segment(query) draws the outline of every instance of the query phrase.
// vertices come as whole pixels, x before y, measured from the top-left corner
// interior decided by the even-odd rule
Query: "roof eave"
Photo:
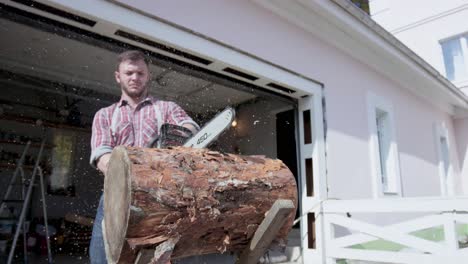
[[[451,82],[443,76],[431,65],[419,56],[399,40],[373,20],[369,15],[362,10],[357,7],[348,0],[330,0],[342,8],[365,25],[372,29],[378,35],[385,39],[397,49],[403,53],[426,71],[439,82],[451,93],[463,102],[468,108],[468,97],[459,89]]]
[[[367,14],[355,6],[349,0],[293,0],[289,1],[275,0],[253,0],[262,6],[309,32],[390,78],[419,96],[428,100],[443,110],[453,115],[455,107],[468,109],[468,97],[430,65],[412,51],[401,42],[371,19]]]

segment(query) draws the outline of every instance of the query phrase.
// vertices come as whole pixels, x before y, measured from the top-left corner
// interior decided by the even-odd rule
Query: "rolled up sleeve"
[[[167,123],[173,124],[181,126],[185,124],[192,124],[197,130],[201,130],[198,124],[179,106],[175,103],[173,102],[169,102],[168,109],[168,114],[166,120]]]
[[[91,149],[90,164],[96,169],[96,163],[99,158],[103,155],[111,152],[114,147],[114,143],[112,138],[109,118],[107,118],[105,113],[105,109],[100,109],[96,114],[94,118],[92,128],[91,145]]]

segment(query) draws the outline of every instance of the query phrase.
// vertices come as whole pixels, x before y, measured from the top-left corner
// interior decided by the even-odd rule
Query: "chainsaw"
[[[196,148],[206,148],[209,144],[215,140],[230,126],[234,119],[235,115],[235,111],[232,107],[227,107],[207,123],[197,132],[193,135],[192,131],[182,126],[170,124],[163,124],[159,135],[155,136],[146,146],[149,147],[166,148],[170,146],[182,146]]]

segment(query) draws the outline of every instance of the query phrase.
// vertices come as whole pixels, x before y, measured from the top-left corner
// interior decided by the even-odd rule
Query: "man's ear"
[[[151,72],[148,72],[147,81],[149,84],[151,81],[152,76]]]
[[[117,71],[115,71],[114,74],[116,82],[119,84],[121,83],[120,77],[120,73]]]

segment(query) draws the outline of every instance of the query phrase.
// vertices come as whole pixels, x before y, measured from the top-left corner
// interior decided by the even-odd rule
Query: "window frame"
[[[446,78],[458,86],[462,86],[466,84],[468,84],[468,32],[467,32],[460,34],[439,40],[440,50],[442,55],[442,59],[444,74],[445,78]],[[444,55],[444,44],[448,43],[450,41],[454,41],[452,40],[456,40],[459,42],[464,63],[465,73],[464,78],[460,79],[456,79],[450,80],[448,77],[447,67],[446,62],[446,58]]]
[[[387,99],[369,92],[367,98],[368,125],[369,131],[370,168],[373,181],[373,190],[374,198],[395,197],[402,197],[401,176],[398,146],[396,139],[393,104]],[[379,141],[377,123],[377,111],[385,112],[386,116],[387,131],[388,141],[388,159],[386,166],[386,186],[384,186],[383,179],[381,172],[382,168],[381,159],[381,151]]]
[[[451,160],[450,149],[450,140],[448,132],[448,128],[446,127],[445,123],[441,122],[443,123],[438,123],[434,124],[434,134],[435,146],[437,155],[438,163],[438,169],[439,173],[440,183],[441,196],[454,196],[453,173],[453,168]],[[444,138],[447,146],[447,171],[445,168],[443,153],[443,147],[441,141],[442,138]]]

